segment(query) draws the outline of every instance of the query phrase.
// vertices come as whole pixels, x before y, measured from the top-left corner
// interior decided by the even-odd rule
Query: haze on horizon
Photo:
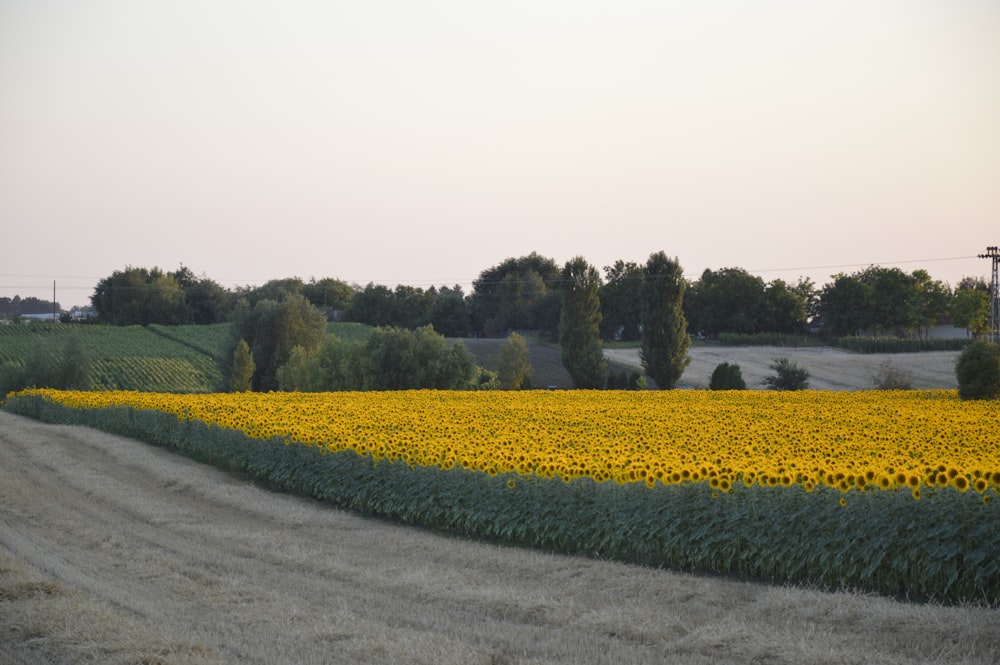
[[[992,0],[807,3],[779,0],[711,3],[562,0],[499,3],[374,1],[361,3],[308,1],[160,3],[125,0],[0,2],[0,296],[51,298],[54,279],[62,307],[87,304],[97,281],[129,265],[176,270],[181,264],[230,288],[285,277],[333,277],[360,284],[467,285],[485,268],[534,251],[562,263],[579,254],[600,269],[618,260],[642,262],[655,250],[677,257],[692,280],[707,268],[742,267],[766,279],[828,281],[830,275],[874,264],[924,270],[954,286],[962,276],[988,276],[989,263],[975,256],[1000,241],[1000,5]]]

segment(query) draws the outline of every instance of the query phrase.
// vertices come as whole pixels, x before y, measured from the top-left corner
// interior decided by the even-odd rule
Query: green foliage
[[[307,352],[311,352],[320,346],[324,338],[327,324],[324,315],[302,295],[292,294],[279,301],[263,299],[251,308],[246,301],[241,302],[235,310],[230,324],[229,337],[219,363],[220,374],[225,377],[223,389],[230,387],[234,372],[234,352],[240,340],[245,340],[249,347],[255,364],[252,386],[252,390],[263,391],[279,389],[277,373],[279,368],[288,362],[294,348],[300,346]]]
[[[604,357],[599,330],[601,317],[598,293],[600,278],[598,272],[581,257],[577,257],[566,263],[562,273],[562,288],[563,300],[559,330],[562,363],[571,377],[576,388],[593,389],[602,387],[606,383],[607,363]]]
[[[555,261],[533,252],[527,256],[507,259],[498,265],[484,270],[473,283],[473,292],[471,297],[472,317],[472,329],[476,332],[492,336],[505,334],[510,330],[546,330],[559,316],[552,317],[553,310],[558,311],[559,300],[548,297],[557,285],[560,275],[560,270]]]
[[[91,370],[91,359],[80,335],[69,335],[63,346],[61,355],[55,369],[54,382],[53,387],[69,390],[88,390],[92,387]]]
[[[948,311],[951,295],[947,286],[932,279],[926,271],[918,270],[908,274],[899,269],[873,266],[850,275],[842,274],[835,275],[833,282],[823,288],[820,298],[820,311],[832,337],[859,335],[864,331],[880,336],[889,335],[899,337],[921,333],[941,319]]]
[[[287,363],[279,368],[277,376],[280,390],[309,392],[351,390],[361,390],[363,386],[366,357],[364,346],[370,336],[370,332],[365,334],[362,341],[357,340],[346,342],[335,335],[328,334],[319,348],[310,352],[300,346],[294,349]]]
[[[636,263],[619,260],[612,265],[604,268],[605,280],[599,289],[601,311],[600,336],[606,343],[613,340],[630,341],[637,341],[641,339],[640,323],[641,319],[641,289],[644,276],[644,267]]]
[[[858,276],[840,273],[834,276],[832,282],[822,288],[820,298],[820,309],[823,320],[831,335],[836,337],[857,335],[870,324],[866,314],[868,293],[868,289]]]
[[[499,357],[497,373],[497,381],[499,389],[512,390],[530,388],[530,381],[533,371],[530,360],[530,355],[526,341],[523,337],[513,331],[499,347]]]
[[[342,341],[349,344],[353,344],[357,343],[361,344],[365,343],[375,329],[365,324],[354,322],[328,322],[326,329],[327,336],[333,335]]]
[[[956,374],[959,386],[958,391],[961,399],[993,399],[1000,398],[1000,345],[986,341],[977,341],[964,349],[960,355],[956,364]]]
[[[955,291],[950,311],[951,318],[954,325],[965,329],[975,337],[979,338],[988,334],[989,329],[990,296],[989,287],[983,280],[963,280]]]
[[[184,267],[173,273],[165,273],[157,267],[150,269],[127,266],[124,271],[114,271],[112,275],[99,281],[91,298],[92,304],[100,320],[113,325],[147,325],[153,323],[171,325],[190,323],[207,324],[222,321],[229,308],[230,297],[220,285],[206,278],[196,278],[190,270]]]
[[[681,267],[677,259],[670,260],[663,251],[652,253],[647,262],[641,291],[642,309],[642,334],[640,356],[644,372],[652,378],[660,389],[672,388],[690,362],[687,351],[690,345],[690,338],[687,332],[687,322],[682,309],[686,284]]]
[[[741,368],[738,364],[722,363],[717,365],[712,374],[710,380],[709,388],[712,390],[746,390],[746,383],[742,376]]]
[[[773,390],[794,391],[808,389],[809,371],[786,358],[778,358],[769,366],[776,374],[764,378],[764,384]]]
[[[331,278],[323,278],[319,280],[311,279],[309,283],[302,285],[301,292],[312,304],[324,312],[328,319],[333,318],[334,312],[344,312],[350,308],[356,289],[342,280]]]
[[[705,270],[698,281],[692,284],[686,295],[685,312],[692,330],[713,337],[723,332],[749,334],[767,330],[766,317],[765,285],[763,280],[740,268],[726,268],[718,271]]]
[[[153,411],[120,408],[79,411],[60,406],[34,395],[7,400],[6,410],[52,422],[80,424],[164,446],[225,470],[236,470],[268,486],[405,523],[445,530],[465,537],[652,566],[739,576],[785,584],[803,584],[825,589],[849,589],[944,603],[1000,605],[1000,528],[1000,501],[985,502],[979,492],[960,492],[950,487],[925,491],[918,502],[909,493],[877,490],[847,494],[823,485],[810,491],[797,487],[734,486],[730,492],[714,492],[704,483],[648,487],[643,483],[597,483],[586,477],[565,481],[510,473],[490,474],[377,460],[348,451],[329,453],[316,446],[288,445],[283,436],[267,440],[249,439],[244,434]]]
[[[33,340],[31,350],[19,361],[10,359],[0,367],[0,398],[12,391],[20,390],[30,387],[42,387],[71,390],[89,390],[93,386],[91,357],[80,334],[69,334],[64,336],[38,337]]]
[[[461,288],[456,285],[453,289],[443,288],[439,291],[436,298],[430,308],[429,320],[434,329],[446,337],[456,338],[469,336],[471,329],[471,321],[469,313],[469,308]]]
[[[725,268],[717,271],[705,270],[698,281],[691,284],[685,295],[684,310],[691,330],[713,338],[724,333],[746,335],[765,333],[796,334],[805,331],[808,313],[813,297],[813,286],[808,280],[800,280],[797,285],[791,286],[779,279],[767,284],[759,277],[752,275],[742,268]]]
[[[609,373],[606,384],[606,388],[610,390],[643,390],[647,387],[645,377],[638,373],[625,370],[618,372],[613,372]]]
[[[244,392],[250,390],[252,386],[252,380],[256,370],[256,366],[253,359],[253,355],[246,341],[241,338],[233,352],[233,362],[229,388],[233,392]],[[297,350],[303,347],[296,347]]]
[[[413,331],[395,328],[378,328],[374,330],[364,348],[364,357],[362,363],[363,389],[374,390],[437,389],[452,390],[469,388],[475,374],[475,360],[461,342],[450,344],[430,326],[424,326]]]

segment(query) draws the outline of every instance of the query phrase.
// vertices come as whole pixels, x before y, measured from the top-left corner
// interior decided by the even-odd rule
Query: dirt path
[[[809,388],[821,390],[859,390],[871,388],[874,377],[885,363],[908,376],[914,389],[957,388],[955,368],[959,352],[950,351],[889,354],[860,354],[829,347],[805,347],[801,348],[696,346],[689,351],[691,362],[678,382],[677,387],[706,388],[716,365],[726,362],[739,364],[748,389],[762,389],[764,377],[775,374],[769,366],[777,358],[785,357],[810,372]],[[639,349],[605,349],[604,355],[615,362],[641,369]]]
[[[913,605],[851,594],[829,594],[681,574],[462,541],[351,514],[312,501],[271,493],[163,450],[83,428],[45,425],[0,411],[0,663],[657,663],[767,662],[772,663],[989,663],[1000,650],[997,610]]]

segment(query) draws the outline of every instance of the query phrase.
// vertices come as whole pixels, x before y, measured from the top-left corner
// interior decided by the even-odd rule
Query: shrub
[[[722,363],[717,365],[711,376],[709,387],[712,390],[746,390],[746,383],[742,376],[741,369],[738,364]]]
[[[978,341],[963,349],[956,364],[956,374],[959,386],[958,391],[961,399],[991,399],[1000,398],[1000,345],[985,341]]]
[[[873,388],[877,390],[912,390],[912,374],[904,369],[898,368],[892,363],[891,359],[886,359],[879,367],[872,380]]]
[[[769,367],[777,373],[764,378],[764,383],[772,390],[794,391],[808,388],[809,371],[792,362],[787,358],[778,358]]]

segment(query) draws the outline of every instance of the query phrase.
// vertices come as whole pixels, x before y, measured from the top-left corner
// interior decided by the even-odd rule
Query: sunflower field
[[[120,391],[94,392],[32,390],[7,396],[5,409],[46,420],[84,424],[174,448],[229,469],[235,468],[264,483],[368,513],[472,537],[638,563],[835,588],[852,588],[914,599],[1000,604],[1000,402],[961,402],[954,391],[779,392],[763,391],[549,391],[175,394]]]

